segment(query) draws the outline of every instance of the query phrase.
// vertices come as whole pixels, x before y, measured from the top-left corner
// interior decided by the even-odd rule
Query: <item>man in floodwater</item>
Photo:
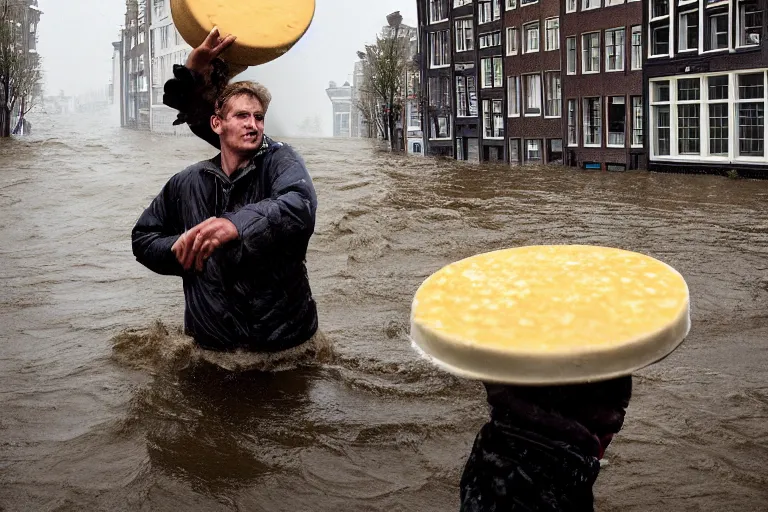
[[[566,511],[593,512],[593,487],[600,470],[600,462],[613,436],[621,430],[632,392],[632,376],[628,375],[603,381],[580,384],[549,386],[525,386],[485,383],[491,413],[490,419],[478,433],[461,479],[461,512],[524,511],[557,512]]]
[[[215,28],[201,46],[192,51],[185,66],[174,65],[174,77],[165,84],[164,103],[181,111],[175,125],[186,121],[197,135],[221,150],[216,157],[196,163],[172,177],[142,214],[132,231],[132,251],[139,262],[158,274],[182,276],[185,296],[184,330],[201,348],[216,351],[265,353],[265,357],[297,351],[316,343],[318,325],[317,308],[310,289],[305,261],[308,244],[314,230],[317,201],[313,183],[301,157],[290,147],[265,136],[264,127],[271,96],[265,86],[251,82],[228,83],[232,74],[218,55],[234,41],[234,36],[222,40]]]

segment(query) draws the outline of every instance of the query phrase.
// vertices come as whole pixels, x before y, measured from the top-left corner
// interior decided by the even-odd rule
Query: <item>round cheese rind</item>
[[[682,343],[690,329],[689,290],[683,277],[669,265],[643,254],[612,248],[584,245],[523,246],[480,254],[448,265],[428,277],[415,293],[411,311],[411,338],[414,348],[448,371],[464,377],[490,382],[539,385],[588,382],[621,376],[663,359]]]
[[[171,9],[173,21],[180,34],[188,44],[194,48],[200,45],[214,27],[218,27],[222,38],[231,34],[237,35],[237,40],[221,55],[225,61],[247,66],[259,65],[274,60],[289,50],[307,31],[313,18],[315,9],[315,0],[229,0],[225,2],[218,0],[171,0]]]

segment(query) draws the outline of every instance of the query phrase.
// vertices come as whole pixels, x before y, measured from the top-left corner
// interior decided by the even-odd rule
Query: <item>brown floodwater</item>
[[[407,339],[410,301],[421,280],[445,264],[476,253],[510,246],[553,243],[601,244],[643,252],[671,264],[687,278],[692,296],[692,330],[686,342],[665,361],[638,372],[625,426],[610,448],[595,490],[598,511],[759,511],[768,505],[768,182],[697,175],[587,172],[553,167],[518,169],[389,155],[367,140],[289,140],[306,159],[319,195],[318,222],[307,258],[311,283],[318,303],[321,328],[337,355],[325,363],[267,375],[233,374],[205,366],[193,366],[179,332],[184,299],[180,279],[155,275],[134,261],[129,233],[139,214],[174,172],[215,152],[196,138],[170,138],[112,127],[93,115],[35,119],[35,135],[0,144],[0,510],[59,511],[82,510],[457,511],[459,477],[476,432],[488,416],[482,386],[443,373],[416,357]]]

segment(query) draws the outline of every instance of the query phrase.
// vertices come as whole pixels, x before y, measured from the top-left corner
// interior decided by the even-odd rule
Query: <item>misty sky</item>
[[[273,92],[273,103],[267,123],[267,131],[271,120],[285,130],[290,132],[305,117],[321,116],[325,133],[331,134],[331,105],[324,91],[332,79],[340,84],[350,79],[357,52],[365,43],[374,41],[376,35],[386,23],[386,15],[399,9],[406,24],[416,25],[416,0],[378,0],[374,2],[357,0],[316,0],[316,13],[310,29],[292,50],[275,61],[246,71],[241,77],[262,81]],[[112,42],[118,40],[119,30],[124,21],[125,0],[39,0],[39,6],[43,12],[39,26],[38,50],[42,57],[45,77],[45,94],[52,95],[62,90],[67,94],[77,94],[104,87],[109,83],[112,67]]]

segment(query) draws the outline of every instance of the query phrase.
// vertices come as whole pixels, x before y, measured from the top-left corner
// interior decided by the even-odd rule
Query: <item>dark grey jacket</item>
[[[194,164],[171,178],[140,217],[132,232],[133,252],[138,261],[155,273],[182,276],[185,296],[185,331],[204,348],[219,350],[277,351],[293,347],[306,341],[316,332],[318,324],[317,311],[308,280],[305,260],[308,243],[314,230],[317,199],[311,178],[301,157],[290,147],[265,136],[262,148],[246,167],[227,177],[220,166],[220,156]],[[227,218],[237,227],[239,238],[216,250],[207,261],[202,272],[184,271],[170,249],[183,232],[212,216]],[[192,83],[184,83],[185,70],[175,69],[177,77],[171,87],[166,86],[165,102],[173,107],[178,105],[179,94],[169,96],[168,91],[177,88],[193,95]],[[198,125],[196,129],[207,134],[203,138],[214,144],[204,126]]]

